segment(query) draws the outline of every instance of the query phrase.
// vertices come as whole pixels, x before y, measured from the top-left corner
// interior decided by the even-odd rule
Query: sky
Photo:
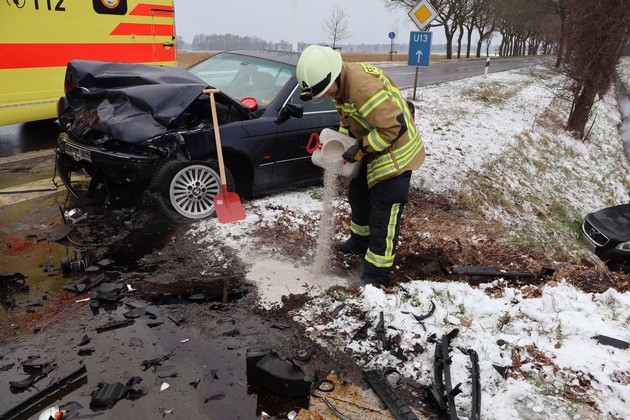
[[[234,0],[230,1],[190,0],[175,0],[176,33],[190,44],[195,34],[231,34],[243,36],[256,36],[266,41],[273,42],[286,41],[293,44],[296,38],[297,42],[316,43],[327,43],[332,42],[321,24],[330,19],[334,6],[338,5],[345,10],[349,19],[348,28],[351,36],[341,42],[345,44],[371,44],[390,43],[389,33],[393,31],[398,35],[393,42],[409,43],[409,31],[419,31],[405,10],[389,11],[381,0],[319,0],[315,1],[297,0]],[[433,36],[434,44],[439,37],[439,28]],[[297,6],[294,20],[294,2]]]
[[[433,333],[439,338],[457,328],[461,331],[452,341],[453,383],[462,382],[462,393],[455,398],[459,416],[464,416],[471,407],[470,359],[459,348],[476,350],[481,372],[481,419],[561,419],[630,418],[630,349],[619,349],[599,343],[594,337],[603,335],[630,342],[630,292],[622,293],[609,289],[602,293],[587,293],[575,288],[560,275],[544,285],[511,287],[508,279],[491,279],[474,287],[466,283],[442,283],[424,279],[412,279],[389,294],[370,285],[361,286],[359,295],[348,299],[326,292],[332,285],[352,285],[349,279],[314,274],[311,266],[298,260],[283,260],[275,248],[267,250],[250,240],[252,232],[282,223],[297,233],[318,237],[321,227],[312,221],[327,208],[321,197],[326,195],[305,189],[277,194],[243,202],[247,219],[222,225],[215,219],[203,220],[191,227],[191,235],[212,254],[214,240],[234,248],[251,267],[247,278],[258,286],[259,304],[266,309],[281,304],[282,295],[308,293],[314,300],[294,312],[294,319],[304,324],[307,334],[322,345],[349,352],[365,370],[395,367],[399,373],[429,387],[432,383],[434,346],[427,341]],[[412,174],[412,186],[450,196],[480,180],[501,178],[505,203],[519,200],[519,212],[501,210],[508,204],[497,204],[491,209],[480,207],[487,217],[524,232],[549,234],[535,204],[551,202],[562,194],[563,204],[581,215],[598,208],[629,201],[630,170],[617,127],[621,119],[614,93],[609,92],[596,107],[590,142],[583,142],[534,121],[547,114],[547,107],[554,102],[561,77],[541,67],[515,70],[422,87],[416,104],[416,123],[429,153],[423,166]],[[401,334],[401,348],[409,355],[416,343],[427,349],[403,362],[380,347],[371,329],[370,339],[356,341],[351,338],[370,318],[375,326],[383,311],[387,334]],[[593,408],[564,397],[566,388],[576,389],[586,383]],[[515,350],[520,362],[505,379],[493,366],[513,366]],[[436,304],[435,312],[420,325],[412,316],[428,313],[432,301]],[[620,72],[630,88],[630,59],[625,60]],[[504,101],[483,101],[489,88]],[[524,178],[524,172],[534,167],[546,168],[531,178]],[[336,209],[348,209],[343,196],[333,202]],[[346,305],[336,318],[329,316],[342,302]],[[461,238],[467,244],[484,238]],[[600,168],[622,168],[603,174]],[[527,197],[536,197],[534,204],[527,202]],[[416,232],[429,239],[430,232]],[[554,185],[562,185],[562,193],[555,190]],[[603,175],[607,188],[600,188]]]

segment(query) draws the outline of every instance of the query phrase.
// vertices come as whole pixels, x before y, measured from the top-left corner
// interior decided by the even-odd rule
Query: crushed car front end
[[[624,204],[606,208],[587,214],[584,218],[582,225],[582,233],[588,246],[600,259],[604,261],[611,270],[630,273],[630,204]]]

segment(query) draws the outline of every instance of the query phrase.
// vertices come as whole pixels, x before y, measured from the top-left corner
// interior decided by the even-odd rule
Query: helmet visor
[[[329,72],[326,77],[312,87],[307,86],[303,88],[300,95],[300,99],[304,101],[309,101],[321,95],[325,89],[329,87],[331,80],[332,74]]]

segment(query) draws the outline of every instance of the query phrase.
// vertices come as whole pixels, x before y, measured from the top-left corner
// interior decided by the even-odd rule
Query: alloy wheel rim
[[[171,182],[169,190],[170,201],[174,209],[183,216],[194,219],[199,219],[207,217],[215,213],[213,197],[220,192],[221,187],[220,178],[216,171],[205,165],[196,164],[187,166],[176,173]]]

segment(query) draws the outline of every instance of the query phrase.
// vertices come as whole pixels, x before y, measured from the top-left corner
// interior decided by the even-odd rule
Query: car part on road
[[[397,392],[392,387],[387,380],[384,374],[379,371],[374,370],[370,371],[363,371],[363,376],[375,392],[386,405],[397,420],[417,420],[418,418],[408,405],[403,400]]]
[[[472,349],[468,349],[467,352],[470,358],[471,364],[472,365],[471,372],[472,388],[471,395],[472,399],[471,406],[470,420],[481,420],[480,410],[481,412],[481,395],[480,372],[479,366],[478,355],[476,351]]]
[[[276,352],[272,350],[267,352],[261,359],[256,353],[251,356],[259,360],[255,363],[248,361],[248,376],[253,376],[256,380],[257,384],[281,395],[293,397],[309,396],[314,377],[306,373],[302,367],[289,359],[281,356]]]
[[[449,333],[443,335],[441,340],[435,340],[434,367],[434,382],[430,390],[430,394],[439,411],[453,420],[457,420],[457,416],[454,398],[460,392],[459,385],[454,388],[452,388],[450,371],[451,359],[449,353],[450,340],[454,338],[458,333],[459,329],[454,329]]]
[[[133,319],[127,319],[123,320],[115,320],[104,324],[95,328],[98,333],[102,332],[111,330],[125,327],[131,325],[135,322]]]
[[[246,216],[239,197],[236,193],[228,191],[220,134],[219,123],[217,115],[214,93],[219,93],[219,89],[207,89],[202,92],[209,95],[210,99],[212,119],[219,165],[221,184],[221,191],[213,197],[214,207],[217,217],[220,223],[227,223],[245,219]]]
[[[597,335],[599,336],[593,337],[601,344],[610,346],[621,349],[626,349],[630,348],[630,343],[621,340],[606,336],[602,335]]]
[[[474,266],[466,266],[456,267],[452,269],[453,274],[476,276],[490,276],[513,277],[547,278],[552,276],[556,271],[550,268],[542,268],[540,273],[531,273],[515,271],[509,271],[499,270],[495,268],[481,265],[476,265]]]
[[[30,376],[22,380],[18,381],[10,381],[9,384],[10,388],[15,389],[25,389],[29,387],[34,383],[42,379],[48,375],[54,368],[53,364],[48,363],[40,367],[41,371],[30,375]]]
[[[47,398],[72,385],[78,384],[79,380],[84,379],[87,372],[87,368],[83,366],[61,379],[53,383],[30,397],[26,400],[9,409],[4,413],[0,415],[0,418],[8,420],[16,418],[25,413],[36,405],[42,402]]]
[[[142,378],[135,376],[129,379],[125,385],[118,382],[111,384],[102,382],[97,385],[97,389],[93,392],[90,404],[90,406],[103,407],[107,407],[113,405],[120,399],[129,394],[136,396],[142,395],[142,391],[138,386],[142,379]]]

